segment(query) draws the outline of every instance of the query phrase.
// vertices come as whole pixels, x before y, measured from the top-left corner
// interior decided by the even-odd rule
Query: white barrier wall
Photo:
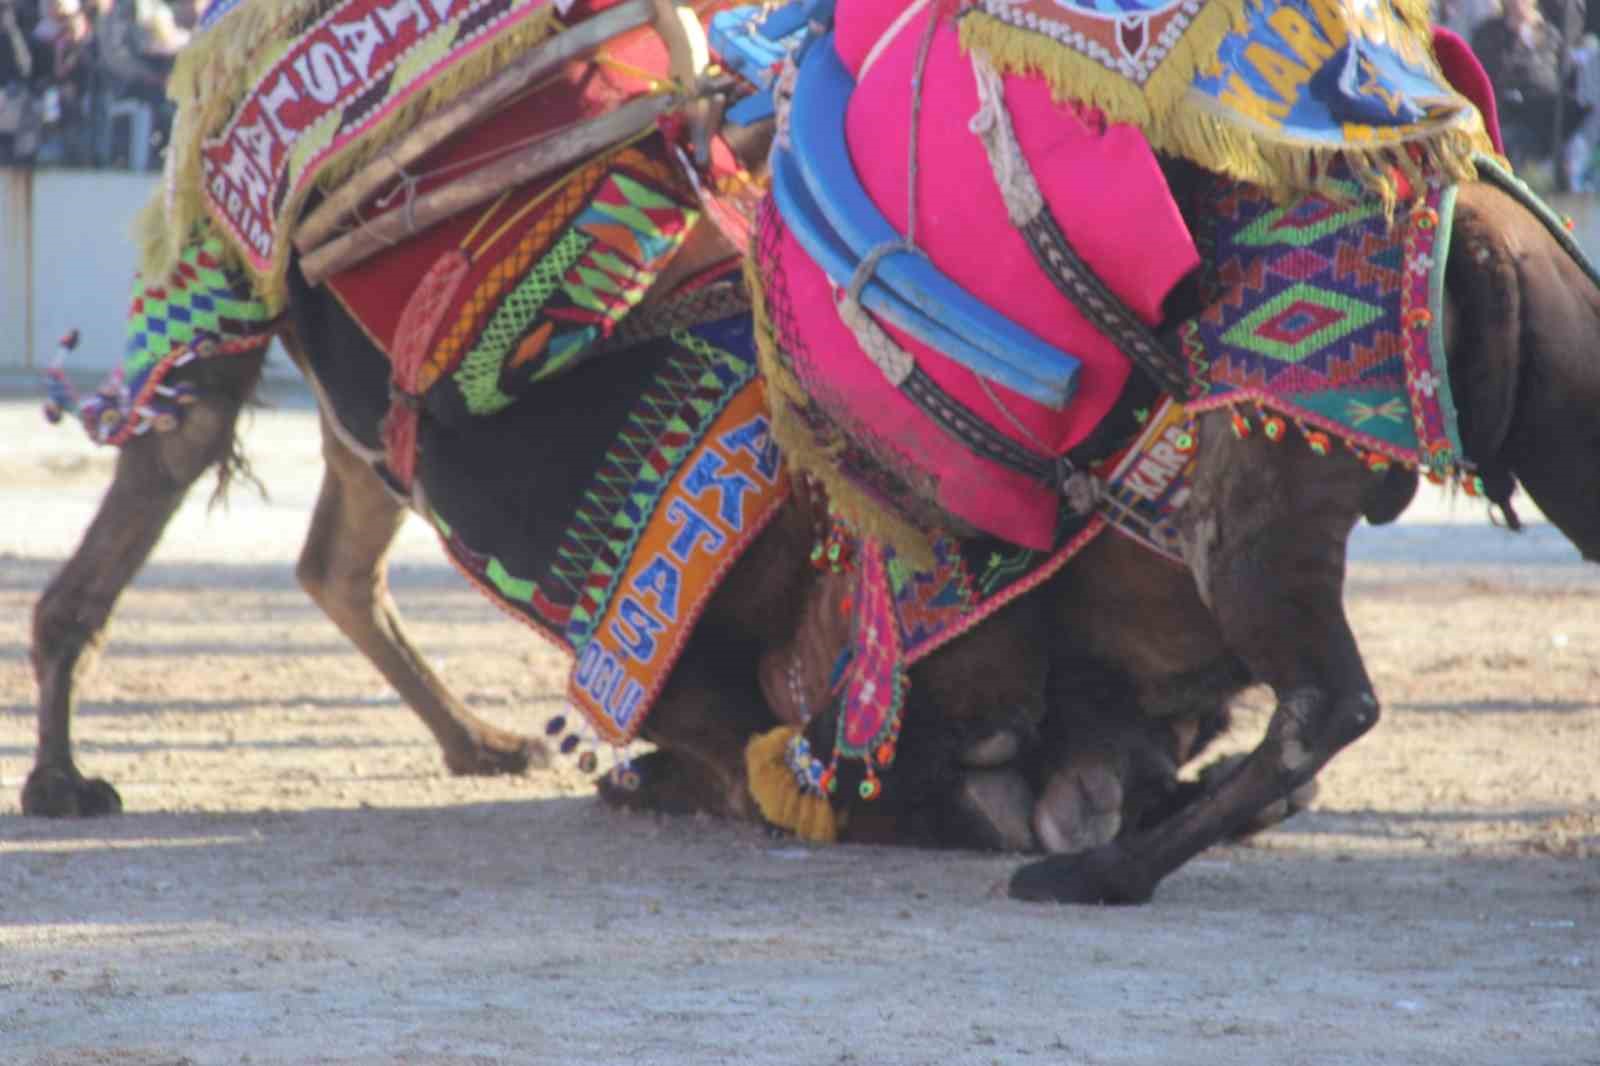
[[[130,235],[133,218],[160,181],[155,175],[105,171],[0,169],[0,382],[33,375],[53,359],[57,340],[68,328],[80,328],[83,340],[71,366],[83,371],[111,369],[120,361],[124,332],[124,317],[137,256]],[[1600,253],[1600,204],[1592,198],[1555,199],[1555,206],[1573,218],[1575,236],[1592,257]],[[268,371],[275,377],[294,375],[281,353],[275,353]]]
[[[75,370],[97,374],[117,366],[122,356],[126,311],[138,257],[131,236],[133,220],[160,182],[157,175],[110,171],[0,168],[0,381],[30,378],[53,360],[59,337],[70,328],[79,328],[82,340],[69,365]],[[278,370],[293,374],[281,355],[273,357]]]
[[[82,332],[82,341],[72,366],[108,370],[120,361],[129,289],[136,267],[136,254],[130,234],[133,219],[158,183],[153,175],[97,171],[43,170],[5,170],[3,174],[5,204],[0,210],[0,243],[4,248],[4,329],[0,331],[0,368],[30,370],[50,363],[59,337],[73,326]]]

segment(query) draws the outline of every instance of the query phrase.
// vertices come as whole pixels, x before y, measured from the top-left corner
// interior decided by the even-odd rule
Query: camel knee
[[[58,583],[53,583],[41,596],[35,605],[32,618],[32,645],[31,654],[36,674],[42,675],[50,663],[71,659],[95,648],[98,644],[110,613],[109,605],[96,603],[86,597],[73,595]]]
[[[1287,788],[1295,787],[1314,774],[1335,753],[1363,735],[1376,725],[1381,713],[1379,702],[1369,687],[1335,696],[1319,689],[1302,688],[1281,697],[1269,731],[1269,741],[1275,753],[1278,772],[1283,775]]]

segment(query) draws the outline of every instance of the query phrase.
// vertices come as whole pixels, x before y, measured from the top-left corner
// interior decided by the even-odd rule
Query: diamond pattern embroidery
[[[1284,363],[1296,363],[1323,352],[1330,346],[1377,320],[1383,313],[1381,309],[1345,295],[1332,293],[1304,283],[1291,286],[1258,308],[1223,334],[1223,341]]]

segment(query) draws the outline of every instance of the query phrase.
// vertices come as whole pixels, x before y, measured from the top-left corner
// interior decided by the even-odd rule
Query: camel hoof
[[[955,800],[963,830],[961,845],[983,850],[1022,852],[1035,850],[1037,846],[1030,825],[1030,814],[1034,805],[1033,791],[1019,772],[1007,769],[967,771],[963,776]]]
[[[1011,877],[1008,894],[1014,899],[1037,902],[1125,905],[1146,903],[1152,897],[1154,886],[1131,880],[1127,876],[1125,855],[1114,844],[1068,855],[1055,855],[1023,866]]]
[[[1033,827],[1044,850],[1051,853],[1068,853],[1086,851],[1111,842],[1121,830],[1125,787],[1114,767],[1103,761],[1080,760],[1061,769],[1053,775],[1033,813]]]
[[[65,770],[53,767],[35,767],[25,783],[21,798],[22,813],[27,816],[64,818],[75,817],[97,817],[120,814],[123,808],[120,796],[114,787],[103,779],[82,777],[76,770]]]
[[[1021,749],[1021,740],[1014,730],[1002,729],[971,745],[961,754],[961,765],[974,768],[989,768],[1001,766],[1015,760]]]
[[[594,780],[602,801],[613,807],[672,815],[707,813],[722,816],[742,816],[743,812],[732,807],[705,778],[702,770],[690,760],[667,751],[659,750],[632,758],[627,765],[599,775]]]
[[[532,770],[547,769],[551,763],[549,751],[541,741],[525,738],[509,733],[494,732],[474,735],[473,742],[464,748],[444,753],[445,764],[451,774],[457,776],[483,776],[520,775]]]

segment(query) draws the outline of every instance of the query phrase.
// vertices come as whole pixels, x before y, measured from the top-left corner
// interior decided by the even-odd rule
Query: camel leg
[[[378,476],[337,437],[324,414],[322,421],[324,476],[312,521],[296,570],[297,579],[309,596],[377,669],[428,728],[440,746],[447,767],[453,774],[506,774],[549,765],[543,744],[499,729],[477,718],[449,691],[410,642],[386,582],[386,555],[405,517],[405,509],[387,492]]]
[[[186,376],[199,396],[175,431],[134,437],[119,452],[113,480],[78,548],[48,585],[34,608],[31,656],[39,692],[37,760],[22,790],[21,804],[24,815],[55,817],[90,816],[119,813],[122,799],[106,780],[83,777],[73,761],[70,728],[78,686],[90,669],[104,640],[105,628],[122,592],[138,573],[189,490],[204,471],[230,458],[239,411],[258,379],[265,353],[252,353],[201,364]]]
[[[1262,811],[1311,780],[1333,755],[1376,724],[1379,707],[1342,606],[1346,540],[1370,488],[1370,477],[1352,457],[1317,457],[1297,439],[1274,445],[1255,435],[1240,442],[1230,434],[1225,413],[1211,413],[1200,424],[1201,453],[1193,493],[1184,513],[1187,558],[1203,599],[1210,605],[1224,639],[1255,677],[1273,686],[1279,701],[1264,738],[1243,764],[1213,791],[1154,826],[1082,853],[1054,856],[1020,869],[1011,882],[1011,893],[1019,898],[1082,902],[1130,903],[1146,901],[1165,876],[1212,844],[1245,830]]]

